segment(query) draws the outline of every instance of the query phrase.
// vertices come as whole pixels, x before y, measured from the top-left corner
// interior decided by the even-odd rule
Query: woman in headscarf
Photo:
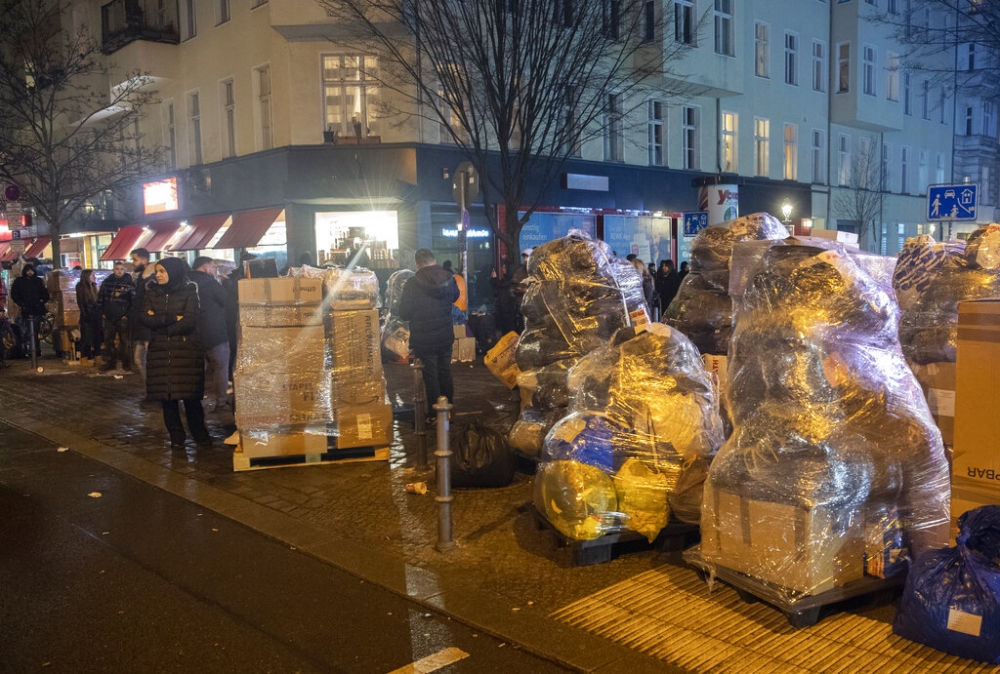
[[[80,314],[80,354],[84,364],[91,365],[93,359],[99,351],[101,340],[102,311],[98,302],[98,288],[94,280],[92,269],[86,269],[81,272],[80,281],[76,284],[75,291]]]
[[[186,278],[186,263],[180,259],[167,257],[156,262],[155,269],[156,283],[150,285],[143,299],[141,318],[143,325],[151,330],[151,337],[148,345],[146,387],[148,399],[161,401],[164,420],[173,449],[183,451],[186,437],[179,410],[179,403],[183,402],[188,429],[198,447],[211,447],[212,440],[205,425],[202,401],[204,390],[204,350],[197,332],[197,322],[200,309],[197,286]]]

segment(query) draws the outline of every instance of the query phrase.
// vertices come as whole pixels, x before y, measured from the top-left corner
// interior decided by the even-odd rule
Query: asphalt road
[[[0,423],[0,672],[229,672],[252,673],[319,672],[373,673],[404,672],[478,673],[559,672],[563,669],[323,563],[219,515],[70,451],[61,452],[47,441]]]

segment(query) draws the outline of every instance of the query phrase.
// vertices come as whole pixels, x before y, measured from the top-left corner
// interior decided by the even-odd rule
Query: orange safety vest
[[[454,303],[454,305],[464,312],[468,311],[467,285],[463,276],[455,274],[454,277],[459,290],[459,298]]]

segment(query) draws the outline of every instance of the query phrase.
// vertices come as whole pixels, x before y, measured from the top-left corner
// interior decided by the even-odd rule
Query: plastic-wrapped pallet
[[[381,339],[384,350],[399,358],[408,358],[411,352],[409,348],[409,322],[399,318],[399,302],[404,284],[416,274],[412,270],[403,269],[393,273],[388,279],[385,297],[385,307],[388,311],[382,330]]]
[[[676,296],[665,313],[663,321],[680,330],[705,354],[726,355],[732,328],[732,304],[728,295],[730,283],[730,264],[734,244],[738,242],[783,239],[789,236],[788,229],[768,213],[754,213],[722,224],[701,230],[691,244],[691,271],[685,278]]]
[[[662,324],[620,328],[610,343],[582,357],[567,375],[570,394],[569,414],[554,425],[545,439],[544,457],[536,475],[534,503],[557,529],[571,538],[587,540],[617,531],[634,530],[653,540],[667,523],[672,512],[682,520],[698,522],[702,484],[708,462],[723,440],[717,395],[697,349],[683,334]]]
[[[1000,297],[1000,225],[986,225],[976,230],[966,242],[952,241],[940,245],[927,235],[908,239],[901,254],[894,283],[903,313],[900,322],[900,339],[904,353],[911,362],[920,365],[955,361],[957,341],[958,302],[966,300]]]
[[[533,404],[527,407],[511,432],[511,446],[532,456],[541,452],[541,442],[547,429],[564,414],[567,397],[565,374],[576,360],[593,349],[606,343],[620,327],[649,321],[649,315],[642,289],[642,280],[636,269],[626,261],[615,258],[609,245],[574,229],[568,236],[540,245],[533,250],[527,265],[528,288],[522,301],[525,328],[518,343],[516,358],[525,387],[533,390]]]
[[[703,494],[701,555],[709,562],[782,587],[790,602],[869,575],[884,577],[905,569],[907,559],[946,542],[949,518],[949,472],[943,444],[920,389],[901,352],[897,336],[898,308],[891,294],[848,256],[810,245],[781,245],[770,248],[751,275],[736,315],[724,394],[735,430],[713,460]]]

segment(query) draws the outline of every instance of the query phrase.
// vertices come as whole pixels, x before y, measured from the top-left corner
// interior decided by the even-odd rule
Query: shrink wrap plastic
[[[408,269],[402,269],[393,273],[388,279],[385,297],[385,308],[388,312],[381,332],[382,345],[395,353],[404,349],[404,340],[408,351],[409,322],[399,319],[399,302],[405,282],[414,276],[415,272]]]
[[[615,258],[609,246],[576,229],[567,236],[535,247],[528,261],[527,290],[522,301],[525,328],[518,343],[515,360],[523,373],[518,384],[533,392],[532,404],[525,409],[509,435],[511,446],[527,454],[538,455],[544,435],[556,420],[565,414],[568,401],[566,373],[581,356],[606,343],[618,329],[636,322],[647,322],[649,315],[642,289],[642,279],[637,270],[626,260]]]
[[[788,229],[768,213],[756,213],[701,230],[691,243],[691,271],[684,279],[678,293],[665,313],[663,321],[687,335],[703,354],[726,355],[732,329],[732,303],[728,295],[730,283],[730,265],[734,243],[746,241],[783,239],[789,236]]]
[[[932,237],[926,235],[908,239],[900,256],[894,283],[903,313],[900,322],[899,335],[904,354],[913,363],[956,362],[958,303],[964,300],[1000,297],[1000,225],[986,225],[976,230],[966,242],[935,243]]]
[[[941,436],[932,419],[918,383],[905,362],[897,338],[898,308],[890,293],[850,258],[823,248],[806,245],[783,245],[770,248],[752,274],[738,309],[728,360],[728,383],[723,394],[735,428],[712,462],[702,504],[702,556],[710,562],[780,586],[790,602],[869,575],[885,577],[905,568],[905,560],[946,542],[949,522],[949,472]]]
[[[707,463],[724,439],[716,389],[695,346],[679,332],[661,324],[621,328],[609,343],[582,357],[568,373],[569,414],[554,425],[545,438],[543,461],[536,476],[534,500],[536,506],[561,533],[576,539],[592,539],[608,533],[634,529],[652,541],[666,525],[672,510],[680,518],[697,523],[702,484]]]
[[[288,275],[295,277],[322,278],[324,287],[324,303],[333,311],[378,308],[382,307],[379,282],[374,271],[361,267],[346,268],[340,267],[332,267],[318,268],[305,265],[298,268],[291,268]]]

